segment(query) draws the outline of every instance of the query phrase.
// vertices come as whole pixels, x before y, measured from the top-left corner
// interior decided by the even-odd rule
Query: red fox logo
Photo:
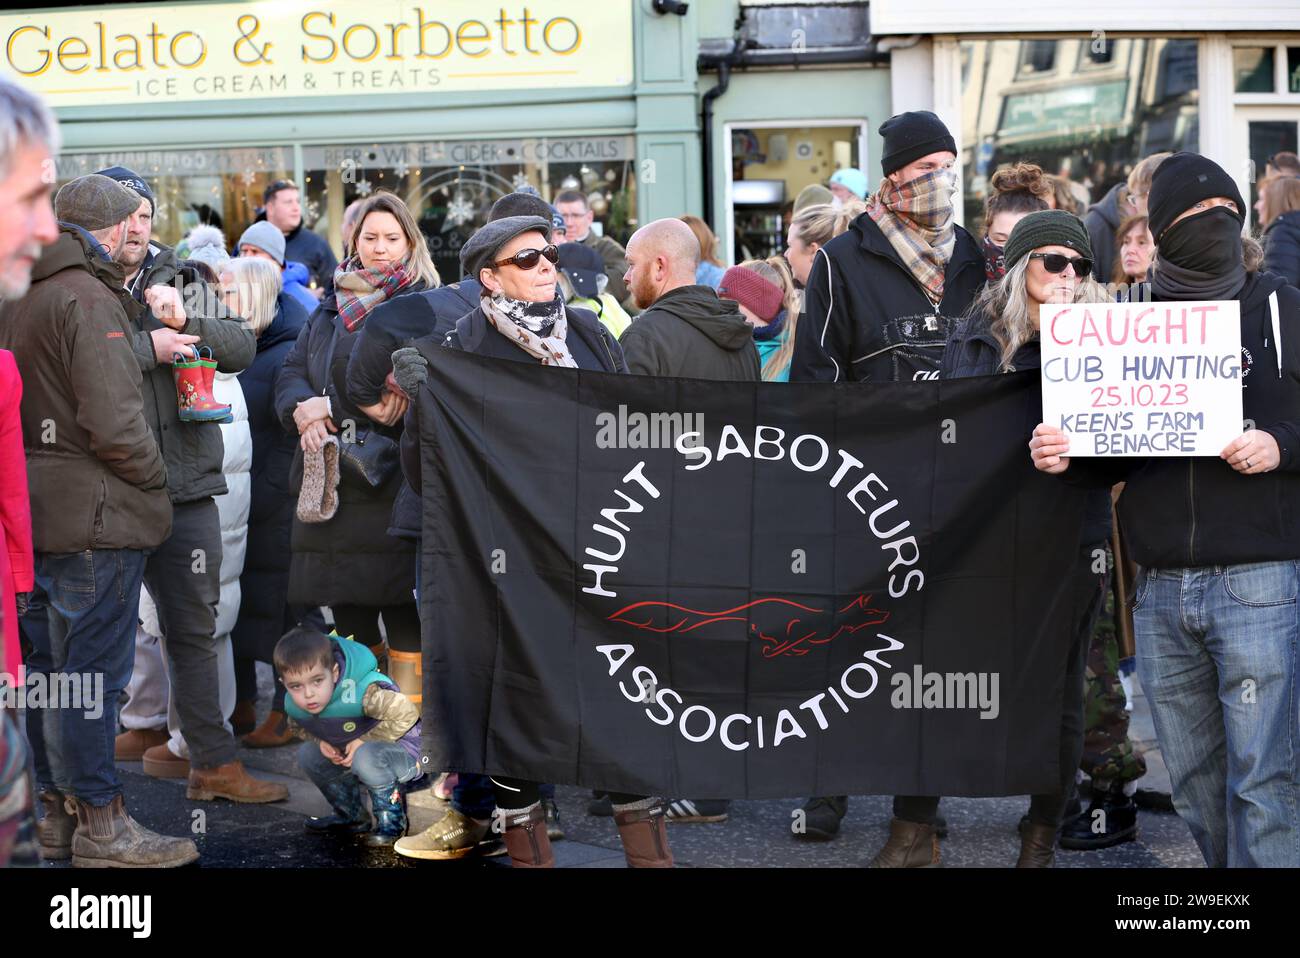
[[[734,608],[715,612],[702,611],[666,602],[650,601],[634,603],[615,612],[607,619],[652,632],[683,634],[721,622],[749,622],[749,632],[763,642],[762,654],[766,659],[786,655],[805,656],[813,646],[824,645],[845,634],[852,634],[868,626],[881,625],[888,620],[890,612],[870,607],[871,595],[859,595],[836,612],[812,607],[789,599],[775,597],[759,599]]]

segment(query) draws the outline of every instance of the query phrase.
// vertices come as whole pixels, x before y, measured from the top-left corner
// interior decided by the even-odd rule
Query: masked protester
[[[1236,300],[1240,307],[1243,409],[1249,428],[1212,458],[1069,459],[1069,442],[1060,430],[1040,423],[1029,446],[1036,468],[1080,483],[1105,487],[1126,479],[1118,512],[1140,572],[1133,605],[1139,669],[1170,778],[1175,808],[1188,825],[1208,866],[1296,866],[1299,843],[1294,746],[1300,727],[1296,709],[1297,592],[1300,585],[1300,353],[1300,292],[1272,274],[1260,272],[1258,246],[1242,244],[1245,204],[1232,178],[1213,161],[1193,153],[1175,153],[1155,171],[1149,199],[1149,225],[1157,246],[1150,288],[1154,301]]]
[[[879,128],[885,142],[881,165],[886,178],[847,232],[819,249],[805,285],[807,322],[800,325],[790,372],[790,381],[892,381],[928,378],[937,372],[945,341],[983,283],[983,257],[975,240],[954,221],[952,195],[957,185],[951,168],[957,154],[954,139],[935,114],[922,111],[893,116]]]
[[[1020,163],[996,171],[990,179],[990,192],[985,201],[984,214],[984,233],[981,245],[985,260],[985,278],[991,284],[996,283],[1006,272],[1004,248],[1015,225],[1030,213],[1051,208],[1052,185],[1041,168],[1033,164]]]

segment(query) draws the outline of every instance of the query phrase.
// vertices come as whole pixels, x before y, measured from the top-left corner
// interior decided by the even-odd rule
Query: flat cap
[[[125,220],[140,207],[141,196],[116,180],[100,174],[88,174],[70,181],[60,188],[55,197],[55,215],[58,220],[73,224],[92,232],[112,227]]]
[[[462,248],[460,254],[461,267],[466,276],[477,280],[480,269],[490,266],[503,246],[518,235],[531,231],[541,232],[549,244],[553,227],[549,218],[527,215],[516,215],[490,221],[474,233]]]

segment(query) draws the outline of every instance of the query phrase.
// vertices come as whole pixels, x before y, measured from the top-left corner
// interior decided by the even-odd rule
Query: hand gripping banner
[[[424,743],[428,769],[479,772],[638,794],[719,797],[791,797],[824,794],[1002,795],[1051,791],[1057,780],[1061,699],[1068,651],[1083,613],[1080,536],[1085,493],[1031,468],[1026,442],[1041,413],[1036,375],[875,385],[726,383],[620,376],[490,359],[433,347],[413,418],[423,516],[420,593],[424,656]]]

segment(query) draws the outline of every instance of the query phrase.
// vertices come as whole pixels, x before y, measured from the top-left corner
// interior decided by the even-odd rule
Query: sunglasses
[[[529,249],[520,251],[512,257],[491,263],[495,268],[511,264],[523,270],[530,270],[536,267],[543,255],[551,264],[558,263],[559,253],[557,246],[551,244],[541,249]]]
[[[1029,259],[1041,259],[1044,269],[1048,272],[1054,274],[1062,273],[1068,265],[1072,266],[1076,275],[1081,278],[1086,278],[1091,272],[1093,263],[1091,259],[1080,257],[1068,257],[1062,254],[1050,253],[1031,253]]]

